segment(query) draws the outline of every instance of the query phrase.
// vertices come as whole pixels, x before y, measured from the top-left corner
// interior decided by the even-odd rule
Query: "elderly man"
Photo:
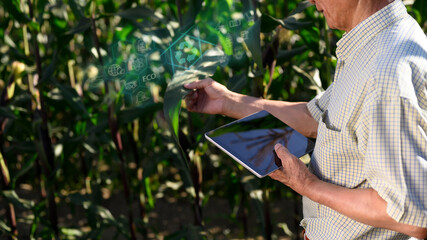
[[[283,146],[276,144],[275,149],[284,166],[269,176],[290,187],[303,196],[304,218],[301,223],[306,232],[306,239],[392,239],[427,238],[427,149],[427,38],[419,26],[408,14],[401,0],[311,0],[325,16],[329,27],[347,31],[337,45],[337,64],[334,83],[321,95],[307,103],[294,103],[259,99],[231,92],[211,79],[193,82],[184,87],[197,90],[186,97],[187,108],[191,111],[213,114],[223,114],[237,119],[263,109],[268,111],[304,135],[317,138],[309,169]]]

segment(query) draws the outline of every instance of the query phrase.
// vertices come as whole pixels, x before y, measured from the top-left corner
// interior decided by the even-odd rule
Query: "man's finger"
[[[280,168],[282,166],[282,162],[280,158],[278,156],[275,150],[273,150],[274,158],[274,159],[276,166]]]
[[[197,80],[195,81],[190,83],[184,84],[184,87],[188,89],[199,89],[204,88],[210,84],[212,80],[213,79],[207,78],[209,79]]]
[[[284,155],[289,153],[289,152],[286,147],[285,147],[281,144],[277,143],[275,146],[275,150],[279,157],[279,159],[281,155]]]
[[[198,96],[197,91],[191,91],[186,95],[185,95],[184,99],[187,101],[188,100],[193,100],[197,99]]]

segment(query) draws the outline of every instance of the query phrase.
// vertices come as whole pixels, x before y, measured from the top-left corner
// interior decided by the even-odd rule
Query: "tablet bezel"
[[[256,176],[260,178],[262,178],[268,175],[272,172],[280,168],[275,164],[276,168],[274,168],[269,172],[263,175],[259,173],[250,166],[249,165],[245,163],[245,161],[240,159],[232,153],[226,149],[219,143],[209,136],[213,133],[218,130],[227,127],[234,124],[238,124],[245,121],[249,118],[252,118],[257,115],[266,115],[258,118],[264,118],[270,115],[274,117],[275,116],[265,110],[261,110],[263,111],[260,111],[245,117],[224,125],[213,130],[209,131],[205,133],[205,138],[208,140],[224,152],[231,157],[237,162],[243,166]],[[303,156],[296,156],[298,157],[302,157],[313,151],[314,147],[314,143],[311,140],[300,134],[303,137],[307,140],[307,147],[304,154],[301,155]],[[283,128],[285,128],[290,127],[276,118],[276,119],[282,123],[283,123]],[[297,132],[297,131],[291,128],[293,131]]]

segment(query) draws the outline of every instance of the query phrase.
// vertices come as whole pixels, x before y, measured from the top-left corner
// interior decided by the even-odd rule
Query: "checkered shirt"
[[[321,180],[351,189],[360,188],[374,188],[387,203],[387,213],[396,221],[416,226],[427,227],[427,37],[413,18],[409,16],[401,0],[396,0],[362,22],[344,36],[337,44],[337,56],[338,60],[333,84],[323,93],[308,103],[308,109],[319,124],[316,145],[309,168]],[[392,231],[366,225],[351,219],[325,206],[304,197],[303,201],[305,215],[301,223],[306,230],[308,238],[312,240],[341,239],[410,239],[405,235]]]

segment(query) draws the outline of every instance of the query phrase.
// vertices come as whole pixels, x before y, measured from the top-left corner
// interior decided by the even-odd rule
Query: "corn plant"
[[[223,116],[212,116],[187,112],[182,99],[189,92],[182,87],[185,82],[211,77],[234,91],[262,98],[292,101],[307,101],[332,84],[335,65],[335,45],[343,32],[329,29],[323,17],[307,1],[205,0],[149,0],[9,0],[0,2],[0,161],[1,185],[0,238],[17,239],[186,239],[251,238],[259,236],[269,240],[284,236],[297,240],[301,216],[300,197],[290,189],[268,178],[258,179],[204,140],[204,133],[233,120]],[[417,0],[407,5],[409,13],[427,30],[425,1]],[[190,44],[193,48],[190,53],[184,51]],[[288,216],[286,221],[278,216]]]

